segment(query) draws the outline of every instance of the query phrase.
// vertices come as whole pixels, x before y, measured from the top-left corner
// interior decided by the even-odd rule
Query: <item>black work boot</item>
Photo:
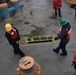
[[[62,53],[59,55],[63,56],[67,56],[67,54]]]
[[[14,54],[18,54],[18,51],[16,50],[14,50]]]
[[[74,69],[76,70],[76,62],[74,65]]]
[[[54,52],[58,54],[60,52],[56,49],[53,49]]]
[[[59,15],[59,17],[62,17],[62,15]]]

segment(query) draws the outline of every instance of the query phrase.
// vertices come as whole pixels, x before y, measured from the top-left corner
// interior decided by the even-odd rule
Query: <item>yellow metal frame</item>
[[[39,38],[39,40],[31,40],[31,41],[28,41],[28,39],[29,37],[27,37],[25,36],[23,37],[24,38],[24,40],[18,42],[19,45],[21,46],[35,46],[35,45],[43,45],[44,44],[56,43],[54,42],[54,37],[55,37],[55,35],[42,35],[42,36],[32,36],[31,38]],[[41,40],[41,37],[46,37],[46,39],[45,40]],[[49,42],[42,42],[43,41],[47,40],[48,41],[48,40],[52,40],[52,42],[49,41]],[[39,41],[43,43],[38,43],[36,44],[36,43],[31,43],[31,42],[38,42]],[[52,37],[52,39],[48,39],[48,37]],[[21,43],[24,42],[24,44]],[[30,42],[30,43],[29,43]],[[31,44],[30,43],[31,43]]]
[[[32,38],[39,38],[39,40],[32,40],[30,41],[26,40],[30,37],[25,37],[25,42],[28,42],[26,43],[31,42],[35,42],[40,41],[44,41],[46,40],[41,40],[41,37],[46,37],[47,39],[46,38],[47,42],[49,40],[55,41],[54,40],[54,35],[50,36],[53,37],[52,39],[48,39],[48,37],[51,35],[44,35],[42,36],[32,36]]]

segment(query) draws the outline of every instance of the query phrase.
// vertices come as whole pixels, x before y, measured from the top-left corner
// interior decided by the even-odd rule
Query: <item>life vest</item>
[[[68,30],[67,33],[67,34],[66,38],[70,38],[72,28]],[[60,35],[62,30],[62,27],[60,27],[60,31],[59,29],[58,35]],[[67,30],[67,29],[66,28],[66,30]]]
[[[73,58],[73,61],[71,62],[76,62],[76,53]]]
[[[8,32],[11,36],[12,40],[13,40],[17,39],[18,35],[16,29],[12,28],[12,30]]]
[[[54,0],[53,3],[53,7],[58,8],[60,8],[62,5],[62,0],[56,1],[58,0]]]
[[[56,6],[60,6],[60,1],[57,1],[56,4]]]

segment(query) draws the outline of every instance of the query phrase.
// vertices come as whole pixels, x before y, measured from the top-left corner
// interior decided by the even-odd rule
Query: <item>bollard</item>
[[[17,0],[11,0],[9,1],[13,3],[12,4],[15,8],[15,15],[18,16],[21,14],[20,10],[19,1]]]
[[[10,13],[10,14],[14,12],[15,12],[16,8],[14,6],[10,6],[8,9]],[[19,3],[19,8],[22,8],[23,6],[23,4]]]
[[[21,14],[20,10],[23,6],[23,4],[19,3],[18,4],[18,0],[13,0],[13,2],[14,2],[12,6],[11,4],[9,8],[8,5],[6,2],[2,2],[0,5],[0,18],[4,19],[5,22],[7,22],[11,20],[10,15],[11,17],[11,13],[12,15],[15,11],[15,15],[17,16]]]
[[[76,4],[76,0],[67,0],[65,1],[71,4]]]
[[[4,19],[5,23],[6,22],[11,20],[9,10],[8,12],[8,7],[7,3],[3,3],[1,4],[0,5],[0,17]]]
[[[35,62],[33,58],[29,56],[24,56],[26,57],[21,58],[19,62],[19,66],[16,70],[18,75],[40,75],[40,69],[41,71],[40,67],[37,62]]]

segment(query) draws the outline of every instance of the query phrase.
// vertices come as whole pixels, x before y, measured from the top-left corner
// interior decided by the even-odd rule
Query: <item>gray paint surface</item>
[[[68,19],[72,27],[72,33],[70,41],[67,46],[68,55],[65,57],[63,57],[58,54],[56,54],[53,52],[53,48],[56,48],[58,45],[59,44],[59,40],[54,43],[44,44],[43,43],[39,45],[39,44],[34,45],[30,46],[20,46],[21,49],[25,54],[30,56],[34,58],[34,59],[41,67],[41,75],[51,75],[49,74],[54,75],[75,75],[75,73],[73,67],[70,67],[73,57],[76,52],[76,33],[75,35],[76,29],[76,18],[74,18],[74,10],[69,7],[70,5],[64,0],[63,1],[61,10],[62,12],[62,17]],[[21,13],[23,14],[18,17],[13,17],[11,21],[9,22],[19,30],[21,37],[25,35],[33,36],[46,35],[52,35],[52,34],[56,35],[60,26],[59,23],[59,16],[58,19],[49,19],[49,17],[53,15],[54,12],[52,8],[52,0],[29,0],[29,2],[24,1],[26,0],[21,0],[21,4],[22,2],[24,5],[23,9],[22,10],[23,12]],[[4,35],[5,35],[5,23],[2,23],[1,21],[0,26],[0,75],[17,75],[16,70],[15,72],[15,68],[19,67],[18,66],[18,61],[19,61],[21,57],[19,55],[15,55],[14,56],[13,49],[9,44],[7,40]],[[26,24],[26,22],[29,22],[29,24]],[[32,15],[31,13],[32,11]],[[61,51],[60,52],[61,54]]]

